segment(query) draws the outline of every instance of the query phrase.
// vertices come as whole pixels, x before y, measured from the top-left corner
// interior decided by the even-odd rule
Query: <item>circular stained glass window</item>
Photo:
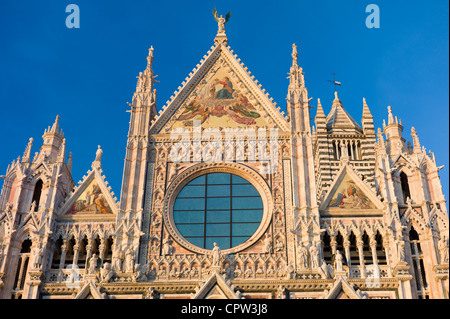
[[[260,225],[263,215],[263,204],[260,194],[250,182],[234,174],[222,173],[211,173],[195,178],[182,188],[175,201],[173,209],[173,216],[175,225],[181,235],[188,241],[196,246],[206,249],[213,249],[215,241],[221,249],[228,249],[242,244],[252,236]]]

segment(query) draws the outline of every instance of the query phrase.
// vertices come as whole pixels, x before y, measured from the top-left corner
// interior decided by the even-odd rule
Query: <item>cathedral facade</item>
[[[318,99],[313,122],[312,108],[303,71],[299,65],[297,47],[293,45],[287,92],[287,115],[279,108],[228,45],[224,18],[217,15],[219,29],[212,47],[164,106],[158,112],[153,67],[153,46],[149,51],[146,69],[140,73],[130,109],[130,121],[120,201],[111,190],[101,166],[102,151],[100,145],[89,170],[77,185],[71,177],[72,156],[66,152],[66,142],[57,117],[53,125],[44,131],[42,147],[32,156],[33,139],[27,144],[24,154],[7,167],[0,199],[0,298],[5,299],[383,299],[441,299],[449,297],[448,215],[439,175],[439,168],[433,153],[424,151],[414,127],[410,133],[412,143],[406,141],[401,122],[389,106],[383,128],[376,129],[368,104],[363,98],[361,124],[350,117],[336,91],[330,114],[326,115]]]

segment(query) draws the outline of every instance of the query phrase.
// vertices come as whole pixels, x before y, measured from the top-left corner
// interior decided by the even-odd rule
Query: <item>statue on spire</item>
[[[297,45],[294,43],[292,46],[293,49],[292,54],[293,61],[293,65],[298,65],[298,60],[297,62],[298,56]]]
[[[100,169],[101,167],[101,159],[103,151],[102,150],[100,145],[98,145],[98,148],[96,152],[96,156],[95,159],[92,164],[92,168],[96,167],[94,168]]]
[[[218,35],[225,35],[225,23],[227,23],[230,19],[231,15],[231,11],[226,14],[225,19],[222,14],[219,16],[216,9],[214,7],[213,12],[213,14],[215,19],[218,23]]]

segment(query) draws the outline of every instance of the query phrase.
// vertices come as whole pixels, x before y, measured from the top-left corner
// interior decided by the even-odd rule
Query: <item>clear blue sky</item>
[[[387,106],[391,105],[395,115],[402,119],[405,139],[410,140],[411,125],[416,128],[422,145],[435,153],[438,165],[446,165],[440,172],[445,196],[449,197],[449,2],[444,0],[422,1],[351,0],[285,1],[97,1],[87,0],[31,1],[1,0],[0,5],[0,150],[0,174],[4,174],[9,163],[22,154],[30,136],[35,139],[32,155],[41,146],[44,129],[53,123],[57,113],[61,116],[60,124],[65,133],[68,151],[73,152],[73,176],[76,184],[90,167],[99,143],[103,149],[103,170],[117,197],[120,192],[129,119],[127,102],[131,102],[138,73],[144,70],[150,44],[155,48],[154,70],[158,76],[158,106],[159,110],[212,45],[217,28],[211,12],[215,5],[220,14],[233,13],[227,28],[229,44],[264,87],[281,107],[285,109],[292,44],[297,43],[299,50],[299,63],[303,67],[310,96],[321,99],[326,114],[330,111],[333,98],[333,87],[328,81],[336,71],[338,81],[343,83],[339,96],[348,112],[360,123],[362,112],[362,98],[366,97],[377,127],[381,127],[383,119],[387,119]],[[378,4],[381,15],[381,29],[368,29],[365,24],[366,16],[365,7],[371,3]],[[81,12],[79,29],[66,29],[66,6],[71,3],[77,4]]]

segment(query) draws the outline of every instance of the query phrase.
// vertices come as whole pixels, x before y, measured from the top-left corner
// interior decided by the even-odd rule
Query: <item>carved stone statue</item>
[[[35,247],[33,250],[34,257],[33,262],[33,266],[35,269],[39,269],[41,267],[43,254],[43,249],[38,247]]]
[[[98,145],[98,148],[96,152],[96,156],[94,161],[99,162],[101,161],[101,157],[103,152],[100,145]]]
[[[219,18],[219,16],[216,9],[213,9],[213,14],[215,19],[218,23],[218,34],[225,34],[225,22],[226,24],[229,20],[231,16],[231,11],[226,14],[225,19],[221,14]]]
[[[347,146],[344,142],[341,141],[340,143],[341,153],[342,154],[341,157],[344,158],[348,158],[349,156]]]
[[[135,272],[134,281],[137,282],[142,282],[147,281],[147,277],[146,274],[148,270],[148,266],[146,265],[135,264]]]
[[[169,255],[169,256],[173,254],[174,248],[172,245],[172,240],[171,242],[170,238],[166,238],[163,243],[162,251],[162,255]]]
[[[311,266],[312,269],[316,269],[319,268],[319,251],[316,245],[312,245],[310,248],[310,252]]]
[[[102,268],[100,272],[101,278],[101,282],[109,282],[113,276],[114,275],[114,271],[111,268],[111,264],[109,263],[104,263]]]
[[[134,271],[135,257],[133,248],[129,248],[126,253],[125,260],[126,268],[126,272],[132,272]]]
[[[272,241],[270,237],[270,234],[266,234],[266,236],[263,242],[264,244],[264,253],[266,253],[268,254],[272,253]]]
[[[221,251],[217,243],[214,243],[214,247],[212,251],[212,255],[213,259],[212,262],[212,266],[220,266],[220,263]]]
[[[341,253],[340,253],[338,249],[336,252],[335,261],[335,270],[336,272],[340,272],[344,271],[343,266],[343,257]]]
[[[307,269],[308,267],[308,262],[307,258],[308,258],[307,254],[307,250],[305,246],[301,243],[299,249],[299,265],[301,269]]]
[[[405,243],[399,236],[396,241],[397,247],[397,262],[405,262]]]
[[[322,279],[327,279],[332,278],[333,274],[333,268],[329,265],[322,259],[321,264],[318,270],[319,270],[319,274],[320,274]]]
[[[178,171],[177,165],[178,164],[174,163],[170,166],[168,176],[168,181],[170,181],[176,176]]]
[[[96,254],[93,254],[89,261],[89,269],[88,274],[95,274],[95,270],[97,267],[98,258]]]
[[[123,253],[119,245],[114,245],[112,255],[112,269],[117,272],[121,272],[122,270],[122,262],[121,255],[123,255]]]
[[[438,244],[438,247],[440,255],[440,264],[448,264],[449,262],[449,250],[448,239],[447,239],[443,236],[441,236],[441,238]]]

